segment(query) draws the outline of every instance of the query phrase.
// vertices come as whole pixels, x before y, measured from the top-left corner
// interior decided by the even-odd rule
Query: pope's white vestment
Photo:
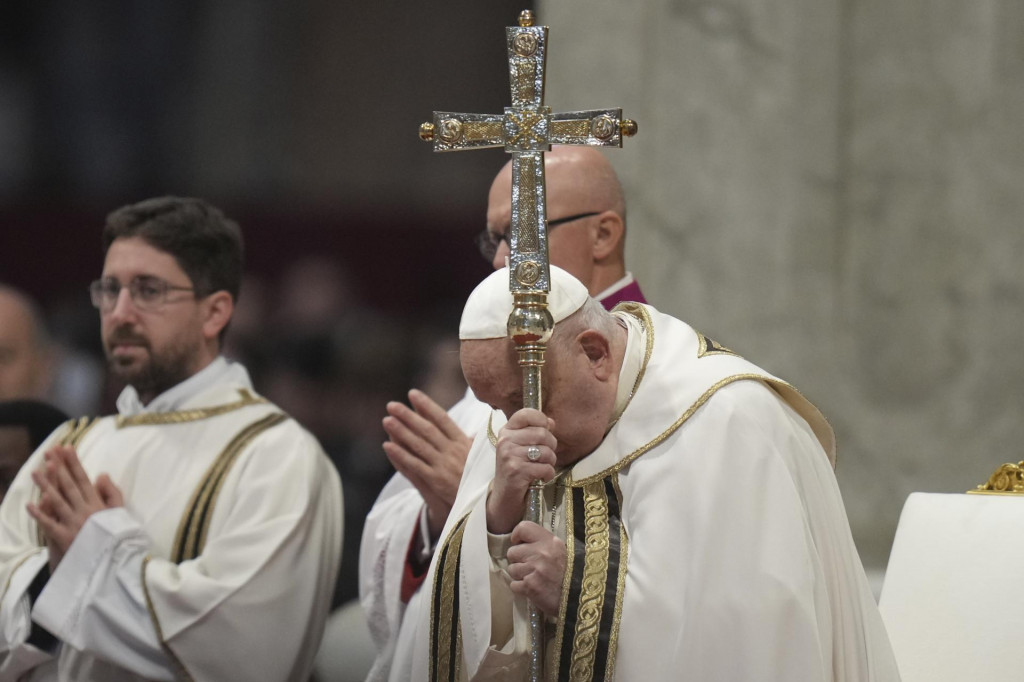
[[[397,472],[381,492],[367,518],[360,548],[360,599],[378,654],[368,678],[368,682],[408,682],[414,627],[408,621],[415,621],[411,614],[418,613],[423,589],[415,591],[406,605],[401,599],[401,589],[411,537],[425,522],[425,507],[423,498],[408,479]],[[491,410],[467,389],[466,396],[448,411],[449,417],[466,433],[472,437],[486,435]],[[627,294],[633,300],[643,301],[643,295],[632,273],[628,273],[595,297],[608,309]],[[430,543],[421,531],[424,546]],[[493,477],[493,459],[489,476]]]
[[[128,387],[118,400],[119,416],[76,420],[56,431],[21,470],[0,510],[0,679],[114,682],[125,680],[306,681],[320,640],[339,564],[342,535],[341,489],[337,474],[313,436],[254,392],[244,367],[220,359],[142,407],[134,390]],[[57,443],[73,444],[90,479],[106,472],[124,494],[125,506],[98,512],[90,517],[32,605],[29,587],[48,563],[48,549],[24,506],[39,496],[29,473],[40,465],[44,452]],[[41,650],[28,641],[34,621],[60,640],[53,649]]]
[[[834,436],[821,414],[792,388],[675,319],[646,306],[629,305],[619,309],[629,333],[616,406],[623,411],[596,450],[562,473],[546,490],[542,523],[565,538],[567,566],[559,618],[549,619],[545,669],[548,680],[714,680],[718,682],[865,682],[899,680],[890,645],[854,545],[830,460],[834,455]],[[508,590],[507,537],[487,534],[484,501],[494,472],[494,434],[475,440],[456,501],[424,584],[410,659],[394,662],[414,680],[525,680],[527,672],[529,634],[526,603]],[[498,432],[503,421],[496,414],[491,431]]]
[[[372,681],[383,680],[408,680],[408,671],[399,667],[392,670],[392,659],[410,660],[412,643],[411,635],[415,630],[415,618],[408,620],[403,617],[407,613],[417,613],[424,590],[417,590],[410,598],[408,604],[402,602],[400,594],[410,541],[425,512],[424,499],[409,480],[397,472],[379,495],[366,521],[361,546],[359,571],[360,581],[360,598],[370,631],[379,652],[368,679]],[[485,432],[491,410],[468,390],[466,394],[447,414],[464,432],[472,434]]]

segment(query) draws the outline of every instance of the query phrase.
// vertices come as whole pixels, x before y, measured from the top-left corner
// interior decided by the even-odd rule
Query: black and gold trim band
[[[710,355],[728,355],[740,357],[736,352],[720,344],[716,341],[698,331],[696,333],[699,341],[698,354],[698,359]]]
[[[241,399],[230,403],[208,407],[181,411],[144,413],[133,415],[116,417],[116,425],[118,429],[132,426],[177,424],[197,421],[224,414],[245,407],[252,405],[264,404],[268,402],[265,398],[254,395],[246,389],[237,389]]]
[[[276,425],[288,419],[287,415],[280,413],[272,413],[246,426],[232,439],[210,467],[192,496],[186,508],[186,512],[179,525],[173,546],[172,561],[179,563],[199,557],[203,549],[218,495],[231,467],[244,448],[259,435]]]
[[[82,417],[77,419],[73,419],[67,422],[68,428],[59,440],[59,445],[73,447],[77,447],[86,434],[101,419],[97,417]]]
[[[153,605],[150,595],[146,577],[147,569],[151,556],[147,555],[143,559],[141,566],[141,580],[147,608],[149,614],[158,638],[163,649],[171,660],[175,667],[179,678],[188,682],[193,682],[194,679],[177,655],[170,648],[164,638],[163,631]]]
[[[555,639],[555,648],[552,669],[557,671],[557,679],[572,682],[593,682],[613,679],[618,634],[628,556],[628,537],[621,520],[621,501],[615,475],[566,491],[567,528],[572,530],[566,541],[567,560],[566,581]]]
[[[430,644],[430,682],[456,682],[459,678],[462,661],[462,644],[459,605],[458,575],[460,569],[462,543],[468,514],[458,522],[449,535],[439,555],[434,577],[431,599]]]

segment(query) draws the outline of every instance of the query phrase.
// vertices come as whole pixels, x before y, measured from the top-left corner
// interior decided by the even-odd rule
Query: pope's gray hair
[[[554,333],[548,343],[549,348],[556,353],[570,348],[572,343],[581,332],[591,329],[599,332],[611,339],[618,323],[615,317],[593,298],[589,297],[581,308],[571,315],[555,325]]]

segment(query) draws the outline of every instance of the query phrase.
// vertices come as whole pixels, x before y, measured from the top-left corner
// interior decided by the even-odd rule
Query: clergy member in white
[[[56,431],[35,453],[17,477],[0,510],[0,679],[118,682],[123,680],[306,681],[320,640],[338,567],[342,534],[341,482],[314,437],[254,391],[245,369],[219,356],[220,341],[237,297],[243,263],[239,227],[203,201],[168,197],[146,201],[111,213],[104,231],[105,259],[102,278],[91,285],[92,301],[100,310],[103,342],[112,372],[129,385],[117,399],[118,416],[75,420]]]
[[[456,492],[472,437],[486,428],[490,409],[470,392],[447,413],[422,391],[412,390],[408,396],[413,410],[398,402],[388,403],[384,426],[391,440],[383,448],[398,472],[380,494],[366,521],[360,555],[360,598],[379,652],[369,680],[408,680],[407,672],[391,674],[391,661],[412,643],[404,634],[404,615],[419,609],[419,587]],[[545,157],[551,260],[586,284],[589,290],[608,310],[621,301],[646,302],[639,286],[625,264],[625,204],[621,184],[606,156],[592,147],[556,146]],[[482,256],[497,269],[503,266],[509,254],[507,239],[511,218],[512,163],[508,162],[495,177],[489,193],[486,227],[476,240]]]
[[[460,326],[462,368],[474,393],[496,410],[490,433],[475,440],[459,491],[429,571],[409,667],[414,680],[523,680],[529,660],[526,598],[539,606],[547,618],[546,680],[610,680],[823,681],[862,682],[899,680],[890,645],[854,546],[832,467],[835,438],[825,419],[796,390],[675,319],[648,306],[627,304],[607,314],[575,279],[552,266],[551,310],[556,322],[545,365],[543,412],[522,409],[521,372],[504,326],[512,306],[507,269],[494,273],[470,295]],[[547,480],[541,525],[522,521],[530,480]]]

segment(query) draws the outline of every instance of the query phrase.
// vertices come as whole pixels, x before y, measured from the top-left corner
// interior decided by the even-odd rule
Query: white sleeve
[[[482,495],[474,506],[467,520],[461,548],[459,584],[459,614],[467,679],[496,680],[513,680],[524,679],[528,668],[529,633],[528,605],[526,599],[513,594],[509,587],[511,579],[507,571],[507,551],[510,544],[510,535],[496,536],[488,533],[486,527],[486,495]]]
[[[418,525],[419,516],[424,506],[424,501],[421,495],[403,475],[396,473],[381,492],[367,517],[360,548],[359,579],[360,602],[366,615],[370,631],[378,650],[384,652],[388,644],[397,636],[402,616],[401,588],[410,540]]]
[[[53,658],[53,652],[41,650],[28,642],[32,627],[30,598],[28,592],[30,586],[40,571],[44,569],[49,559],[46,549],[40,549],[22,559],[18,567],[11,572],[0,605],[0,646],[4,656],[0,660],[0,679],[17,679],[24,673]]]
[[[434,556],[422,590],[426,590],[419,613],[413,616],[417,624],[414,644],[411,648],[407,668],[412,671],[411,680],[428,679],[429,645],[431,638],[433,593],[439,567],[440,549],[445,545],[456,526],[468,515],[463,547],[464,557],[471,557],[472,571],[463,564],[461,575],[468,579],[467,583],[460,586],[460,611],[470,615],[479,626],[463,624],[463,636],[467,661],[480,661],[491,647],[491,568],[494,564],[488,550],[485,515],[482,502],[493,479],[495,470],[495,451],[488,438],[487,420],[493,420],[495,430],[504,424],[504,418],[500,412],[492,412],[487,408],[468,455],[458,493],[450,514],[440,535],[442,539]],[[466,605],[468,591],[472,592],[472,604]],[[467,551],[466,537],[471,546]]]
[[[422,496],[407,478],[400,473],[396,473],[381,492],[367,517],[360,546],[359,579],[360,602],[366,616],[370,632],[379,651],[370,679],[384,678],[388,673],[407,609],[400,598],[410,542],[417,529],[417,523],[425,527],[425,502]],[[468,436],[475,437],[486,429],[491,410],[487,405],[481,402],[467,389],[466,395],[447,412],[449,416]],[[425,538],[424,545],[430,545],[430,540]]]
[[[35,487],[29,475],[42,463],[43,454],[67,429],[66,425],[59,428],[45,440],[22,467],[0,505],[0,680],[16,679],[24,673],[53,658],[51,653],[38,649],[27,641],[32,630],[31,605],[28,590],[39,572],[49,561],[47,550],[39,546],[35,523],[26,512],[26,504],[34,498]]]
[[[33,619],[62,641],[77,649],[90,652],[147,678],[166,680],[175,680],[173,663],[163,649],[147,610],[145,591],[142,584],[142,565],[149,552],[149,542],[140,524],[122,507],[96,512],[87,520],[40,595],[32,612]]]

